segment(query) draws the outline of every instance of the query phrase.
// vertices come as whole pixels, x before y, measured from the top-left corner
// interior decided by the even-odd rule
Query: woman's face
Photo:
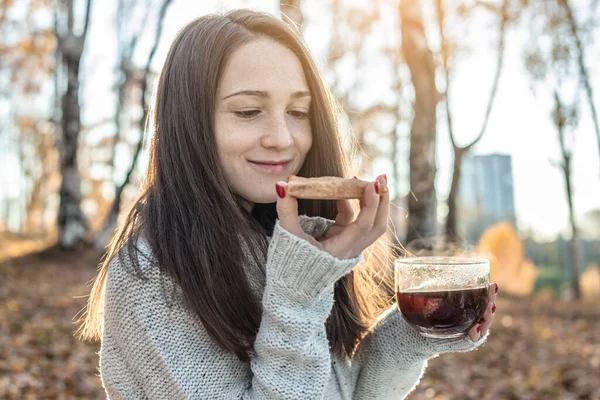
[[[225,68],[219,84],[215,117],[215,134],[218,154],[229,184],[234,192],[252,203],[268,203],[276,201],[275,183],[280,180],[287,180],[288,175],[297,174],[301,167],[312,143],[311,125],[308,116],[311,99],[303,69],[299,60],[291,50],[268,38],[260,38],[238,48],[231,56]]]

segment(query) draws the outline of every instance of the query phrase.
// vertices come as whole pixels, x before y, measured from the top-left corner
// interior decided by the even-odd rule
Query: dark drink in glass
[[[473,289],[412,292],[397,293],[397,302],[406,320],[423,332],[435,337],[461,334],[467,331],[481,319],[488,302],[488,287],[473,288]]]
[[[405,320],[414,328],[424,336],[439,338],[449,338],[462,336],[481,319],[488,303],[489,283],[489,260],[481,259],[446,257],[423,257],[419,258],[407,258],[395,260],[397,304]]]

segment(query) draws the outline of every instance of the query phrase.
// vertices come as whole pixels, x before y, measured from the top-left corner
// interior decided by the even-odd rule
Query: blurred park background
[[[476,352],[442,356],[431,361],[428,370],[410,399],[600,399],[600,30],[600,0],[137,0],[0,0],[0,399],[105,399],[98,375],[98,345],[75,340],[73,318],[84,306],[94,272],[117,223],[136,195],[145,166],[148,137],[143,134],[156,80],[171,41],[179,29],[191,19],[209,13],[244,7],[286,16],[298,25],[343,111],[341,128],[345,135],[353,132],[362,150],[352,159],[357,175],[369,179],[386,172],[394,202],[391,232],[413,254],[438,253],[483,254],[491,259],[492,278],[501,288],[496,320],[488,343]]]

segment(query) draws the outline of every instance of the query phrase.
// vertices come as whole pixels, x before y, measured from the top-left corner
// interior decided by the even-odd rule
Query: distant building
[[[468,155],[463,158],[460,185],[457,202],[458,222],[458,227],[459,234],[470,242],[476,242],[484,231],[490,226],[501,221],[508,221],[515,225],[516,221],[514,198],[512,166],[511,155],[491,154],[489,155]]]

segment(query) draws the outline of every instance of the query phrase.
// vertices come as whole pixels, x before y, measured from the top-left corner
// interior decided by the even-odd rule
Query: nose
[[[272,122],[266,128],[261,140],[261,144],[266,148],[290,148],[293,144],[293,136],[286,120],[285,116],[273,118]]]

